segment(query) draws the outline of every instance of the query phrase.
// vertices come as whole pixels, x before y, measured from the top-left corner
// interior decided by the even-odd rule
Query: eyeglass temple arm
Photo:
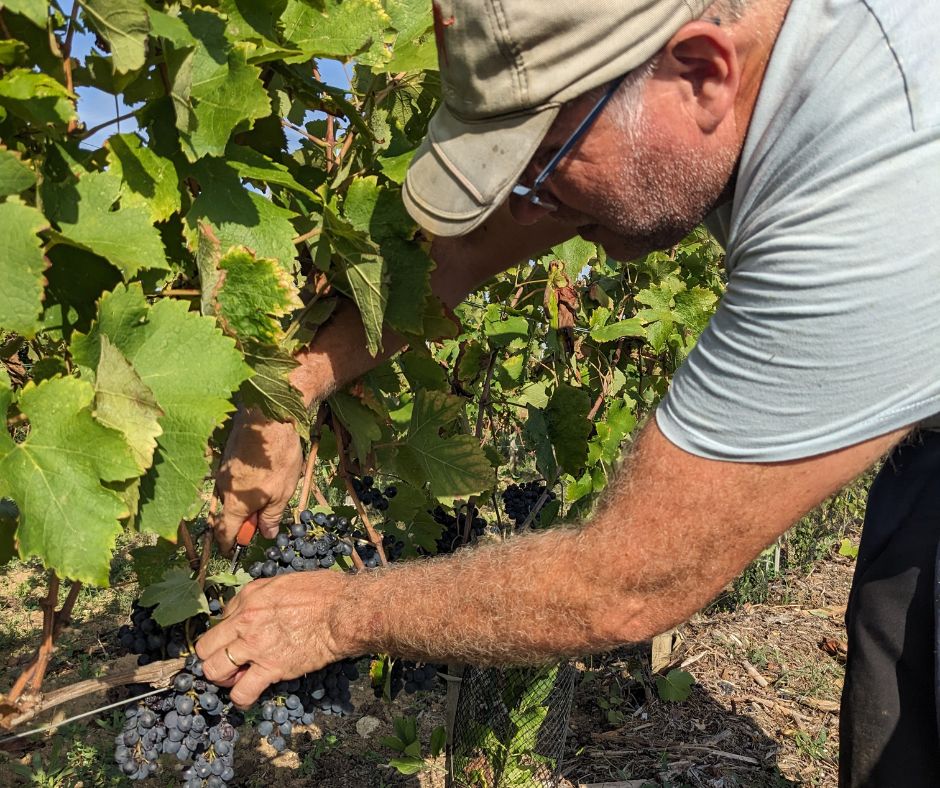
[[[579,141],[584,130],[591,125],[607,104],[626,77],[625,73],[611,83],[603,96],[582,120],[563,145],[559,148],[536,178],[530,190],[536,192],[550,175],[559,162]]]

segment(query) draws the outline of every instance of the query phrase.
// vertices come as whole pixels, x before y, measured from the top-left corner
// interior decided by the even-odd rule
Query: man
[[[267,684],[351,655],[379,651],[417,658],[488,663],[537,661],[647,639],[700,609],[764,547],[809,509],[856,476],[940,410],[940,56],[933,42],[940,14],[932,4],[900,0],[723,0],[706,9],[704,0],[584,1],[559,7],[532,0],[450,0],[437,10],[444,102],[410,170],[404,194],[408,210],[435,235],[435,290],[450,306],[497,271],[576,233],[600,243],[619,260],[676,242],[705,216],[727,250],[728,289],[719,309],[592,519],[576,528],[526,536],[507,545],[362,575],[319,572],[254,582],[229,604],[225,620],[198,643],[208,677],[231,686],[235,703],[250,704]],[[874,487],[848,617],[850,652],[842,721],[841,781],[844,786],[940,786],[934,671],[936,559],[940,532],[940,436],[922,429],[892,456]],[[226,514],[219,526],[225,547],[243,518],[254,513],[270,535],[295,485],[301,460],[293,428],[243,416],[227,451],[221,480]],[[362,331],[349,311],[318,335],[293,380],[311,402],[365,371]]]

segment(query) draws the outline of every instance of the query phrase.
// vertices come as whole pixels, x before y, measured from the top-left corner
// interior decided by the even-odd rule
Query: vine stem
[[[195,546],[185,520],[181,520],[178,527],[178,539],[183,544],[191,570],[195,571],[198,567],[200,563],[200,558],[195,548]]]
[[[59,579],[53,571],[49,576],[47,596],[41,604],[43,611],[43,620],[42,641],[30,663],[26,666],[12,687],[6,699],[10,703],[16,703],[27,688],[38,691],[41,686],[54,646],[56,608],[60,583]]]
[[[200,289],[178,289],[168,288],[159,292],[159,295],[163,297],[200,297],[202,294]]]
[[[137,683],[149,684],[157,687],[166,685],[185,664],[185,658],[155,662],[148,665],[111,673],[105,676],[79,682],[59,688],[49,693],[33,706],[17,716],[6,715],[0,718],[0,727],[10,730],[34,718],[48,709],[90,694],[114,687]]]
[[[201,589],[204,589],[208,565],[211,554],[213,537],[213,530],[210,526],[203,535],[202,548],[197,577]],[[213,522],[216,514],[218,510],[219,502],[217,487],[213,489],[209,504],[209,523]]]
[[[63,60],[63,68],[66,81],[66,86],[69,93],[74,95],[74,87],[72,70],[71,53],[72,44],[76,27],[76,23],[78,11],[80,4],[77,0],[73,0],[73,5],[69,17],[65,39],[62,50]],[[69,121],[66,133],[70,134],[75,131],[79,122],[77,116]]]
[[[136,116],[136,111],[132,111],[118,116],[102,123],[85,131],[81,136],[81,139],[87,139],[103,129]]]
[[[338,470],[343,480],[348,493],[353,502],[373,545],[376,549],[382,566],[387,566],[387,560],[381,538],[371,522],[351,483],[350,475],[346,466],[345,441],[342,435],[342,427],[336,421],[335,417],[331,417],[331,424],[336,438],[339,457]]]
[[[326,408],[321,405],[319,408],[311,439],[311,446],[308,454],[299,501],[299,507],[300,511],[307,509],[310,494],[312,489],[319,505],[328,507],[329,505],[319,488],[313,481],[313,476],[317,458],[320,440],[320,432],[326,417]]]
[[[316,227],[306,233],[299,235],[292,239],[292,244],[297,245],[309,240],[317,237],[321,234],[323,227]]]

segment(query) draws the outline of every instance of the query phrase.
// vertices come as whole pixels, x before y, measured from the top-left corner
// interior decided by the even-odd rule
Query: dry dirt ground
[[[696,680],[688,701],[671,703],[660,701],[649,673],[649,648],[636,648],[576,663],[582,670],[570,719],[562,782],[567,786],[615,786],[619,788],[707,786],[714,788],[808,786],[832,788],[837,785],[838,729],[837,705],[842,683],[845,636],[842,620],[851,578],[852,560],[834,555],[816,564],[810,575],[784,576],[771,587],[768,602],[695,617],[677,630],[670,665],[690,672]],[[416,716],[425,753],[432,729],[444,722],[445,692],[400,697],[391,707],[375,699],[365,686],[354,695],[358,714],[348,719],[333,718],[294,734],[292,751],[277,756],[268,745],[249,735],[240,744],[234,788],[319,786],[323,788],[378,788],[382,786],[442,787],[442,761],[432,762],[424,772],[406,778],[387,766],[394,753],[380,743],[381,736],[390,734],[392,717]],[[108,712],[26,740],[26,745],[0,753],[0,786],[33,785],[47,788],[127,785],[111,765],[111,741],[121,716]],[[74,625],[63,634],[46,682],[50,689],[94,676],[119,657],[115,631],[126,618],[135,587],[118,569],[114,589],[83,591],[76,608]],[[0,575],[0,687],[7,688],[33,649],[41,622],[42,574],[22,563]],[[87,697],[67,706],[65,714],[79,713],[105,701],[105,694]],[[142,788],[179,784],[168,771],[141,784]],[[378,721],[378,729],[363,737],[355,725],[364,714]]]

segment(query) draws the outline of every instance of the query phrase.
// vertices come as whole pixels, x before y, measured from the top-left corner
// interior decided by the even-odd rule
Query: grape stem
[[[317,485],[313,480],[313,476],[317,458],[321,434],[321,430],[326,418],[326,408],[321,404],[318,410],[315,424],[311,433],[311,444],[306,463],[299,503],[299,508],[302,512],[307,508],[311,491],[313,492],[319,505],[328,507],[328,503]]]
[[[336,437],[337,447],[339,457],[338,470],[344,482],[348,494],[353,501],[371,542],[376,549],[382,566],[387,566],[388,562],[385,553],[381,537],[372,524],[361,502],[352,485],[350,475],[346,465],[346,459],[345,444],[342,426],[336,422],[335,417],[331,416],[330,423]]]
[[[185,520],[181,520],[178,527],[178,539],[183,544],[191,570],[196,571],[200,564],[200,558],[196,551],[195,546]]]
[[[523,524],[516,529],[516,533],[520,533],[530,526],[538,515],[541,509],[548,500],[549,493],[557,482],[559,472],[557,469],[551,480],[546,480],[546,486],[544,490],[529,513]]]

